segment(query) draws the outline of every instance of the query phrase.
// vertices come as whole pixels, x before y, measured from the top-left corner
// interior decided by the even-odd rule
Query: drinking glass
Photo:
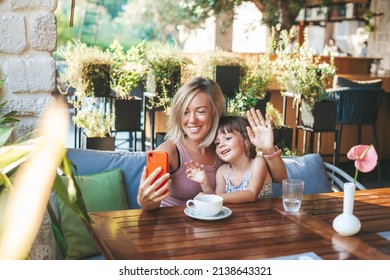
[[[300,208],[302,200],[304,187],[304,181],[299,179],[284,179],[282,182],[282,192],[283,196],[282,197],[284,210],[287,212],[294,213],[298,212]]]

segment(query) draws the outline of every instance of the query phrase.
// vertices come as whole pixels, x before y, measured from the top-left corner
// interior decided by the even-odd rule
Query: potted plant
[[[111,65],[110,54],[96,47],[90,47],[76,40],[75,41],[66,43],[67,45],[60,47],[58,51],[59,56],[66,61],[67,67],[61,75],[61,80],[66,84],[68,88],[74,88],[76,97],[80,99],[87,97],[109,97],[111,92],[110,83],[110,77]]]
[[[167,43],[157,42],[151,42],[146,45],[146,58],[149,70],[147,80],[147,91],[154,94],[154,98],[148,99],[148,108],[153,108],[153,110],[162,110],[166,111],[170,106],[171,99],[180,86],[181,84],[181,76],[183,67],[190,63],[191,60],[179,49],[177,45],[171,45]]]
[[[113,90],[115,98],[120,99],[128,99],[133,96],[142,97],[143,93],[145,90],[146,78],[148,73],[146,55],[145,42],[142,42],[137,45],[133,46],[125,52],[119,42],[116,39],[109,47],[108,51],[110,52],[111,62],[111,89]]]
[[[72,119],[74,123],[82,132],[82,146],[86,148],[114,150],[115,146],[114,144],[115,140],[110,134],[114,119],[111,107],[111,80],[110,76],[111,72],[111,56],[109,52],[106,52],[96,47],[89,47],[79,41],[74,41],[59,49],[59,55],[67,62],[67,67],[61,77],[62,81],[67,85],[67,92],[72,88],[75,90],[74,96],[69,97],[68,102],[74,107],[75,111]],[[102,141],[103,145],[94,145]]]
[[[82,140],[82,147],[87,149],[106,150],[115,150],[115,138],[111,135],[111,131],[115,117],[109,106],[110,104],[103,101],[97,98],[84,98],[82,102],[73,103],[77,112],[72,118],[72,120],[77,127],[83,129]]]
[[[240,84],[239,91],[234,98],[229,101],[228,111],[236,114],[245,113],[248,109],[253,108],[259,109],[264,115],[266,112],[266,105],[270,99],[270,93],[268,90],[269,84],[273,76],[273,66],[269,58],[269,54],[265,53],[259,60],[252,58],[247,60],[242,66],[243,72]]]
[[[298,105],[298,108],[302,108],[306,112],[301,115],[302,119],[302,123],[310,124],[310,120],[306,121],[305,116],[310,115],[315,115],[316,108],[324,106],[326,107],[330,106],[329,110],[333,110],[333,106],[335,106],[332,102],[326,101],[327,98],[326,89],[331,82],[336,70],[333,61],[333,56],[330,60],[330,64],[321,61],[321,57],[314,55],[308,44],[308,34],[306,29],[304,34],[305,36],[304,43],[301,45],[291,42],[287,30],[281,30],[279,42],[273,44],[276,46],[275,52],[278,56],[274,62],[279,73],[278,80],[282,89],[282,94],[291,93],[294,99],[293,105]],[[328,127],[336,126],[331,117],[323,116],[330,122],[322,121]]]
[[[245,70],[242,66],[246,64],[243,58],[237,54],[230,52],[217,48],[215,51],[209,52],[206,55],[200,62],[198,67],[201,75],[215,80],[220,86],[222,91],[227,98],[230,99],[234,98],[239,91],[240,85],[240,81],[244,74]]]
[[[282,115],[272,104],[273,103],[268,102],[266,106],[266,113],[269,118],[270,118],[272,127],[273,127],[274,137],[274,143],[283,150],[283,154],[287,155],[291,155],[292,143],[293,134],[293,130],[292,128],[285,125],[284,126]]]
[[[283,91],[292,93],[297,101],[304,100],[310,106],[325,99],[326,95],[325,90],[330,83],[336,71],[333,61],[333,57],[331,57],[330,64],[321,61],[321,57],[314,55],[309,46],[308,33],[307,29],[305,29],[305,36],[304,43],[301,45],[291,42],[288,34],[286,30],[281,31],[280,39],[275,50],[277,57],[274,62],[279,72],[278,80]]]
[[[145,41],[131,47],[131,48],[125,52],[117,40],[114,43],[110,45],[108,50],[111,54],[111,59],[112,63],[111,70],[111,85],[113,92],[113,104],[112,104],[114,116],[113,134],[116,137],[117,132],[129,132],[129,139],[127,140],[131,147],[131,142],[132,135],[130,132],[134,132],[136,138],[136,132],[141,132],[141,146],[143,151],[145,144],[144,119],[141,117],[144,111],[144,102],[143,98],[145,90],[146,79],[148,71],[146,57]]]

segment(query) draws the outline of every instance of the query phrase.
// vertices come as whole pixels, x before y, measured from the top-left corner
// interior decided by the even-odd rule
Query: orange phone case
[[[168,173],[168,154],[163,151],[159,151],[153,150],[147,152],[147,176],[149,176],[156,168],[160,166],[163,170],[161,171],[153,182],[160,178],[160,177],[166,173]]]

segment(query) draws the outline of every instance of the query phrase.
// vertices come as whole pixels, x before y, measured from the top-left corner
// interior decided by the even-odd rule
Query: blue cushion
[[[83,175],[100,172],[116,168],[122,169],[124,177],[124,181],[128,204],[130,209],[141,208],[137,202],[137,198],[139,183],[143,168],[146,164],[146,152],[109,151],[105,151],[81,149],[67,149],[67,157],[77,166],[78,175]]]
[[[300,179],[305,182],[304,190],[304,194],[312,194],[319,193],[332,192],[325,169],[323,161],[320,155],[316,154],[307,154],[303,156],[286,156],[282,158],[284,162],[287,170],[287,174],[288,178]],[[282,197],[282,190],[281,183],[273,183],[273,197]]]

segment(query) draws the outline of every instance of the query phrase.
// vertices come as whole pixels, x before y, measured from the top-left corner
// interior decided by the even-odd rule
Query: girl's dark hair
[[[244,140],[246,140],[249,144],[249,149],[246,150],[245,153],[248,157],[248,158],[252,158],[252,159],[256,157],[256,148],[252,143],[250,140],[246,127],[250,126],[249,122],[245,117],[239,116],[232,116],[228,115],[230,116],[224,116],[220,119],[218,127],[218,133],[231,133],[235,131],[239,132]]]

